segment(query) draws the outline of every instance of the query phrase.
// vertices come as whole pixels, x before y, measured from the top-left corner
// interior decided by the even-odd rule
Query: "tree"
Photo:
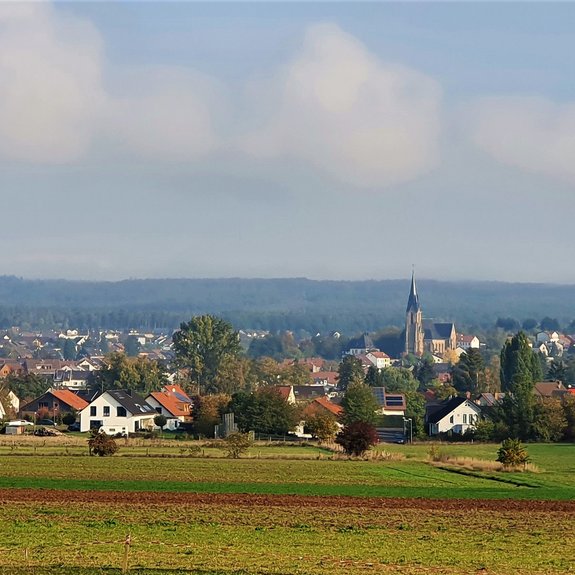
[[[345,425],[342,431],[338,433],[335,440],[337,444],[342,446],[346,454],[358,457],[363,455],[371,447],[376,444],[378,440],[376,430],[374,426],[364,421],[355,421]]]
[[[189,322],[180,324],[180,330],[174,333],[172,337],[177,366],[189,370],[191,380],[197,387],[201,394],[213,383],[222,364],[227,358],[239,356],[241,349],[238,334],[229,323],[220,318],[210,315],[194,316]]]
[[[425,436],[425,420],[426,404],[424,396],[420,393],[416,391],[412,391],[405,393],[406,403],[405,418],[408,418],[412,420],[412,431],[414,436],[421,438]]]
[[[163,428],[164,428],[168,421],[165,415],[164,415],[160,413],[154,416],[154,424],[161,429],[161,432],[163,432]]]
[[[64,360],[75,360],[77,356],[77,348],[76,344],[74,340],[70,338],[66,338],[62,347],[62,355]]]
[[[434,378],[434,372],[433,368],[434,362],[432,357],[428,354],[421,358],[414,371],[414,377],[419,381],[420,385],[420,389],[425,389]]]
[[[544,317],[540,322],[540,329],[547,332],[558,331],[561,329],[559,323],[557,319],[548,317]]]
[[[122,353],[114,352],[105,357],[103,367],[95,372],[92,381],[92,386],[102,392],[111,389],[126,389],[136,391],[140,393],[147,393],[161,388],[167,381],[164,366],[158,362],[144,357],[130,358]]]
[[[501,404],[505,421],[514,438],[529,439],[532,435],[533,429],[535,402],[533,391],[535,382],[541,380],[541,369],[538,357],[532,350],[526,336],[522,331],[512,338],[507,340],[501,352],[501,382],[502,390],[508,393]]]
[[[6,387],[16,395],[20,400],[22,404],[46,392],[49,385],[45,379],[35,374],[22,374],[10,373],[4,380]]]
[[[386,388],[386,392],[391,392],[404,393],[417,391],[419,385],[419,381],[414,376],[411,370],[404,368],[387,367],[381,371],[381,380],[382,386]]]
[[[370,387],[383,387],[381,372],[381,370],[372,365],[368,367],[367,372],[365,376],[365,383]]]
[[[532,318],[526,318],[528,319],[524,319],[521,326],[524,331],[531,331],[535,329],[537,327],[538,323],[536,319]]]
[[[564,409],[561,401],[553,398],[542,399],[536,404],[534,412],[533,431],[533,438],[538,441],[545,442],[554,442],[559,441],[563,438],[567,431],[568,423]]]
[[[501,446],[498,452],[497,461],[501,463],[506,467],[513,467],[521,465],[526,466],[530,459],[526,450],[518,439],[514,439],[510,438],[503,441]]]
[[[214,378],[206,387],[206,393],[232,395],[237,392],[243,390],[250,390],[257,385],[258,379],[253,360],[251,360],[245,357],[228,355],[222,360]]]
[[[141,347],[139,341],[135,335],[129,335],[126,339],[124,343],[124,348],[125,354],[129,357],[134,357],[138,356]]]
[[[546,379],[550,381],[558,381],[565,382],[567,374],[567,368],[565,364],[562,360],[554,359],[548,368],[547,375]]]
[[[321,442],[328,442],[333,441],[338,430],[338,426],[335,417],[328,413],[316,413],[306,419],[305,426],[306,431]]]
[[[88,440],[89,449],[90,455],[105,456],[110,456],[116,453],[119,448],[115,440],[110,436],[102,432],[98,432],[97,430],[92,430],[91,436]]]
[[[252,430],[258,433],[273,435],[284,435],[293,430],[299,421],[300,412],[296,406],[289,404],[275,387],[260,387],[252,393],[242,392],[233,395],[230,408],[235,413],[235,420],[241,432],[247,432]]]
[[[460,392],[470,392],[475,395],[485,390],[485,369],[482,355],[478,349],[471,348],[460,355],[460,360],[452,369],[452,378],[453,386]]]
[[[192,399],[192,408],[193,430],[196,435],[206,437],[214,437],[215,426],[219,424],[224,413],[229,411],[231,397],[226,394],[212,394],[214,395],[196,396]]]
[[[356,422],[363,422],[372,425],[376,422],[376,411],[378,408],[378,404],[370,387],[360,382],[355,382],[349,386],[341,402],[341,406],[343,409],[342,421],[346,425]]]
[[[575,440],[575,394],[568,393],[563,395],[562,402],[562,406],[566,423],[565,431],[564,436],[566,440],[571,441]]]
[[[242,454],[246,453],[253,443],[250,436],[251,435],[247,433],[235,432],[228,435],[223,441],[227,457],[236,459],[241,457]]]
[[[365,376],[361,362],[358,358],[351,355],[346,355],[338,367],[338,389],[345,391],[351,384],[364,381]]]
[[[508,332],[512,332],[520,328],[519,323],[515,319],[510,317],[504,318],[499,317],[496,322],[495,326]]]

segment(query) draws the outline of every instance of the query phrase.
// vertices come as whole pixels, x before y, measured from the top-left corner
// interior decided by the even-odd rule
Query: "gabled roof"
[[[430,339],[449,339],[455,329],[454,323],[436,323],[428,320],[424,320],[424,338],[429,340]]]
[[[542,397],[559,397],[563,395],[567,390],[560,381],[545,381],[543,382],[538,382],[534,384],[534,393]]]
[[[436,410],[429,414],[427,420],[428,423],[437,423],[447,416],[455,409],[466,402],[468,402],[470,406],[473,406],[478,412],[481,409],[464,397],[454,397],[450,399]]]
[[[326,397],[319,397],[313,400],[312,404],[315,403],[324,408],[336,416],[340,416],[343,411],[342,407],[332,402]]]
[[[51,392],[53,396],[57,398],[61,402],[66,404],[78,411],[84,409],[88,404],[88,402],[69,390],[52,390]]]
[[[289,398],[292,391],[292,386],[274,386],[273,388],[281,397],[287,401]]]
[[[293,387],[294,393],[296,400],[311,399],[315,397],[321,396],[325,396],[325,390],[323,385],[294,385]]]
[[[185,411],[180,408],[180,401],[173,395],[168,393],[162,392],[152,392],[148,395],[154,399],[165,409],[171,414],[176,417],[184,417],[188,415]]]
[[[135,392],[128,390],[109,390],[106,392],[132,415],[154,414],[155,410],[148,404],[146,402],[144,398]]]
[[[372,350],[376,350],[372,340],[368,333],[364,333],[359,337],[351,340],[348,345],[348,349],[359,349]]]
[[[192,403],[191,399],[179,385],[175,384],[164,385],[163,391],[169,394],[173,395],[181,402],[188,403]]]

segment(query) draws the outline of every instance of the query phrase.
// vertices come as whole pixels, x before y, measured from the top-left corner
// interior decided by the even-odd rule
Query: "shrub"
[[[348,424],[343,429],[336,437],[335,442],[343,447],[346,454],[358,457],[362,455],[372,446],[376,444],[378,440],[376,430],[374,426],[368,423],[361,421],[357,421]]]
[[[70,425],[74,424],[76,421],[76,415],[72,413],[66,413],[62,418],[62,423],[69,426]]]
[[[518,439],[512,439],[510,438],[503,441],[501,446],[498,452],[497,461],[503,464],[504,467],[522,466],[525,468],[530,459],[526,450]]]
[[[241,455],[246,452],[252,444],[252,440],[249,433],[234,432],[228,435],[223,441],[223,447],[227,454],[227,457],[234,458],[240,458]]]
[[[338,430],[338,426],[334,416],[327,414],[319,413],[309,417],[306,422],[305,426],[305,430],[321,442],[328,442],[333,440]]]
[[[94,430],[88,440],[90,455],[105,456],[110,456],[116,453],[119,448],[115,440],[111,437],[104,433]]]

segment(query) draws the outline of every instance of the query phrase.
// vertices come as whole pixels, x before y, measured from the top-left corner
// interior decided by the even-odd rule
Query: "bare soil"
[[[159,505],[174,504],[190,506],[199,505],[226,505],[252,507],[258,506],[262,507],[313,508],[329,507],[379,509],[412,509],[452,511],[469,509],[499,512],[534,512],[575,513],[575,501],[563,501],[464,499],[385,498],[371,498],[336,496],[324,497],[316,496],[232,494],[179,493],[175,492],[131,492],[10,488],[0,490],[0,504],[4,502],[84,503],[113,503],[125,505]]]

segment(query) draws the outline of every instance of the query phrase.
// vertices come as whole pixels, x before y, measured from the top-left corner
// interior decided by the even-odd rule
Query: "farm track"
[[[499,499],[437,499],[415,498],[379,498],[335,496],[261,495],[219,493],[215,494],[171,492],[154,492],[148,491],[134,492],[10,488],[0,490],[0,503],[8,502],[79,503],[108,503],[128,505],[168,505],[172,504],[192,506],[198,505],[225,505],[251,507],[319,508],[334,507],[341,508],[390,509],[453,510],[475,510],[499,512],[536,512],[575,513],[575,501],[550,501]]]

